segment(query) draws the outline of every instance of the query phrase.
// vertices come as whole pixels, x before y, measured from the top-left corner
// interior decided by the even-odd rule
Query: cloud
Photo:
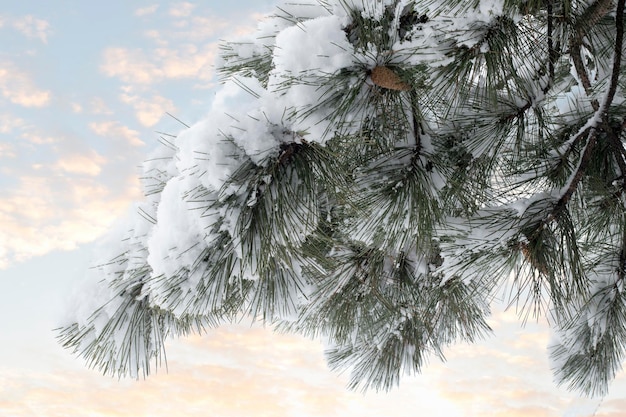
[[[625,399],[622,390],[622,398],[614,398],[606,399],[602,401],[597,402],[600,403],[595,411],[595,414],[587,414],[596,417],[624,417],[624,410],[626,410],[626,397]]]
[[[206,81],[212,79],[214,71],[212,67],[217,51],[217,44],[206,45],[200,49],[193,45],[188,44],[175,48],[154,48],[148,55],[141,49],[133,49],[117,47],[104,49],[103,60],[100,68],[103,73],[110,77],[116,77],[127,83],[148,85],[171,79],[189,79]]]
[[[54,164],[53,167],[56,171],[69,174],[74,174],[90,176],[98,176],[102,170],[102,166],[106,163],[106,159],[94,151],[90,151],[88,155],[79,154],[65,155]]]
[[[214,64],[218,49],[218,40],[220,33],[227,31],[231,33],[235,30],[232,23],[222,18],[203,14],[194,10],[195,4],[183,2],[172,6],[168,13],[170,17],[169,25],[145,30],[143,35],[155,45],[151,48],[108,47],[103,51],[100,69],[106,76],[118,78],[128,84],[148,85],[170,80],[192,79],[206,85],[214,76]]]
[[[11,382],[11,393],[0,397],[0,407],[17,415],[28,414],[24,407],[34,407],[40,415],[52,412],[68,417],[84,415],[115,415],[121,417],[148,415],[155,417],[182,415],[191,417],[209,415],[229,417],[257,416],[266,417],[298,417],[343,416],[378,417],[383,416],[407,417],[416,415],[456,417],[561,417],[568,404],[568,396],[553,389],[545,389],[534,372],[515,369],[492,369],[481,362],[474,364],[470,371],[458,368],[458,364],[431,363],[420,376],[404,378],[399,388],[386,392],[355,393],[345,388],[347,378],[330,373],[324,361],[320,344],[295,335],[280,335],[260,326],[224,325],[205,334],[168,342],[169,372],[161,371],[144,381],[119,381],[87,371],[54,371],[41,375],[16,375],[5,373],[6,382]],[[618,399],[605,401],[598,411],[598,416],[617,417],[626,404],[618,393]],[[515,332],[515,325],[501,327],[505,332]],[[486,377],[491,371],[494,377]]]
[[[10,23],[13,28],[27,37],[40,39],[44,44],[47,43],[48,36],[51,34],[51,26],[49,22],[45,20],[37,18],[31,15],[27,15],[22,17],[14,18]]]
[[[90,242],[105,232],[115,218],[122,214],[130,203],[143,198],[136,169],[145,149],[136,146],[141,144],[139,133],[113,121],[94,122],[90,127],[101,136],[113,139],[105,141],[95,135],[91,138],[51,133],[41,127],[25,126],[14,133],[15,140],[0,151],[5,157],[15,155],[13,159],[4,159],[0,165],[2,172],[9,180],[2,184],[0,198],[0,270],[7,267],[56,250],[71,250],[83,243]]]
[[[147,6],[142,8],[136,9],[134,14],[137,16],[144,16],[152,14],[154,14],[157,10],[159,6],[158,4],[152,4],[154,5]]]
[[[225,29],[232,30],[232,23],[222,19],[218,19],[214,17],[196,15],[174,22],[174,30],[171,30],[166,33],[159,32],[163,39],[172,39],[193,42],[201,42],[214,37],[216,34]],[[253,26],[250,32],[255,27]]]
[[[176,3],[169,9],[168,14],[173,17],[185,17],[191,15],[191,14],[196,6],[189,2],[180,2]]]
[[[0,62],[0,94],[5,98],[11,102],[26,107],[42,107],[49,104],[51,97],[50,91],[38,89],[34,84],[29,75],[17,68],[12,62]]]
[[[80,417],[87,415],[130,417],[142,416],[161,417],[179,416],[266,417],[335,417],[344,416],[377,417],[383,416],[412,417],[416,415],[456,417],[561,417],[567,404],[567,396],[555,390],[545,389],[534,372],[510,368],[491,367],[481,362],[473,363],[471,357],[464,358],[473,367],[462,370],[458,362],[450,364],[431,363],[420,376],[404,378],[399,388],[386,392],[357,393],[346,390],[347,377],[331,373],[326,366],[319,343],[295,335],[274,333],[261,326],[223,325],[202,336],[192,336],[167,342],[169,371],[161,370],[144,381],[122,380],[101,376],[96,372],[76,368],[77,361],[70,361],[68,354],[47,362],[53,368],[42,372],[4,369],[0,374],[0,408],[10,415],[43,415],[51,417]],[[608,399],[598,410],[598,416],[615,417],[623,415],[624,406],[623,390],[617,389],[617,399]],[[507,333],[515,333],[515,326],[501,327]]]
[[[83,109],[83,106],[80,104],[75,102],[71,102],[70,105],[72,111],[77,114],[82,113]]]
[[[0,114],[0,133],[11,133],[15,129],[23,127],[25,124],[24,120],[14,115],[10,114]]]
[[[120,96],[120,100],[124,103],[131,105],[134,108],[137,119],[143,126],[150,127],[158,123],[158,122],[166,112],[174,113],[176,109],[172,101],[154,93],[150,98],[146,98],[126,93],[122,93]]]
[[[60,369],[43,373],[5,372],[0,375],[0,391],[0,408],[12,415],[37,415],[73,417],[88,415],[114,415],[120,417],[150,416],[155,417],[185,416],[260,417],[292,417],[349,416],[372,417],[386,416],[407,417],[415,414],[454,417],[467,417],[452,404],[443,403],[427,381],[410,384],[404,389],[386,394],[370,393],[366,395],[345,390],[346,379],[332,374],[325,365],[320,344],[294,335],[279,335],[257,326],[250,328],[244,325],[228,325],[211,331],[206,335],[171,341],[168,345],[169,373],[161,372],[141,381],[117,380],[84,370],[71,371]]]
[[[58,143],[60,139],[56,137],[50,136],[46,136],[41,134],[36,131],[30,130],[26,130],[19,136],[24,139],[31,144],[38,145],[47,145],[51,144]]]
[[[1,143],[0,141],[0,159],[5,158],[15,158],[17,155],[15,151],[15,147],[12,144],[8,143]]]
[[[93,122],[89,124],[89,128],[95,133],[100,136],[112,139],[122,139],[132,146],[143,146],[144,142],[140,139],[138,131],[129,128],[116,121],[106,121],[104,122]]]
[[[89,101],[90,113],[98,115],[110,115],[114,113],[107,105],[101,97],[94,97]]]
[[[92,241],[104,233],[113,222],[126,208],[131,201],[138,199],[141,195],[138,181],[134,178],[128,178],[124,187],[110,188],[92,178],[102,168],[95,162],[87,163],[79,156],[68,156],[58,161],[48,169],[44,166],[39,167],[42,173],[38,175],[22,175],[15,187],[4,191],[0,199],[0,244],[0,269],[56,250],[73,250],[80,244]]]

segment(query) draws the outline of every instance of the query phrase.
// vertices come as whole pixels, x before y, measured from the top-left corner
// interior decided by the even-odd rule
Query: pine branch
[[[139,373],[163,355],[163,342],[169,334],[182,334],[248,314],[265,323],[280,321],[285,329],[323,338],[331,345],[328,355],[330,367],[353,370],[349,386],[388,389],[399,382],[402,372],[419,372],[429,354],[443,359],[446,346],[460,340],[473,341],[490,330],[484,319],[497,292],[510,284],[509,302],[521,306],[521,315],[550,313],[565,335],[556,351],[565,360],[557,375],[575,388],[601,393],[613,378],[626,349],[626,232],[623,197],[626,193],[626,162],[622,59],[625,0],[593,0],[589,3],[551,0],[506,1],[501,10],[487,2],[374,1],[322,0],[303,4],[287,3],[264,23],[250,42],[223,44],[221,75],[250,94],[247,104],[216,113],[178,138],[161,134],[166,152],[146,163],[143,184],[150,199],[135,215],[137,234],[124,240],[124,254],[103,272],[111,297],[93,314],[61,330],[61,341],[107,373]]]

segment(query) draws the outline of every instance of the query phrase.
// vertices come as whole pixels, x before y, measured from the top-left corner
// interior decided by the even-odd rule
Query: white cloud
[[[143,146],[144,142],[140,139],[138,131],[129,128],[116,121],[108,121],[104,122],[93,122],[89,124],[89,128],[95,133],[100,136],[113,139],[123,139],[128,142],[132,146]]]
[[[10,23],[13,28],[27,37],[40,39],[43,43],[47,43],[48,36],[51,34],[51,27],[49,22],[45,20],[37,18],[31,15],[24,16],[12,19]]]
[[[175,112],[176,110],[172,101],[164,97],[155,94],[148,98],[141,97],[137,95],[122,93],[120,96],[120,100],[124,103],[131,105],[134,109],[137,118],[142,125],[148,127],[155,126],[166,112]]]
[[[159,6],[158,4],[154,4],[149,6],[141,8],[135,10],[135,15],[138,16],[144,16],[152,14],[156,12]]]
[[[36,87],[28,74],[20,70],[12,62],[0,62],[0,94],[5,98],[11,102],[26,107],[42,107],[48,105],[51,99],[51,95],[50,91],[42,90]]]

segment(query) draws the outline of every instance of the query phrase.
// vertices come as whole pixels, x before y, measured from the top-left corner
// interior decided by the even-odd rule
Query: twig
[[[190,126],[183,122],[179,119],[171,114],[172,113],[166,112],[166,114],[172,118],[180,123],[187,128],[191,127]]]
[[[548,20],[547,23],[547,40],[548,46],[549,68],[549,77],[551,82],[554,78],[555,72],[555,63],[557,58],[557,54],[554,49],[553,40],[553,21],[554,17],[553,12],[553,4],[552,0],[548,0],[547,5]]]

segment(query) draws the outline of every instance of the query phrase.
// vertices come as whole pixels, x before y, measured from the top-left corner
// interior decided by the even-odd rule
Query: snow
[[[282,76],[292,76],[299,77],[301,72],[317,72],[321,74],[331,74],[353,64],[353,47],[348,41],[344,32],[342,19],[337,16],[332,16],[319,17],[288,28],[280,32],[276,38],[276,43],[273,62],[275,66],[275,74]],[[324,42],[318,41],[324,38]]]
[[[184,200],[183,181],[176,179],[169,181],[162,193],[162,199],[158,209],[157,222],[152,232],[147,245],[149,254],[147,260],[151,267],[153,276],[163,275],[172,277],[182,269],[190,269],[204,249],[203,245],[198,243],[204,241],[202,233],[203,229],[193,217],[193,212],[184,204],[179,203]]]

